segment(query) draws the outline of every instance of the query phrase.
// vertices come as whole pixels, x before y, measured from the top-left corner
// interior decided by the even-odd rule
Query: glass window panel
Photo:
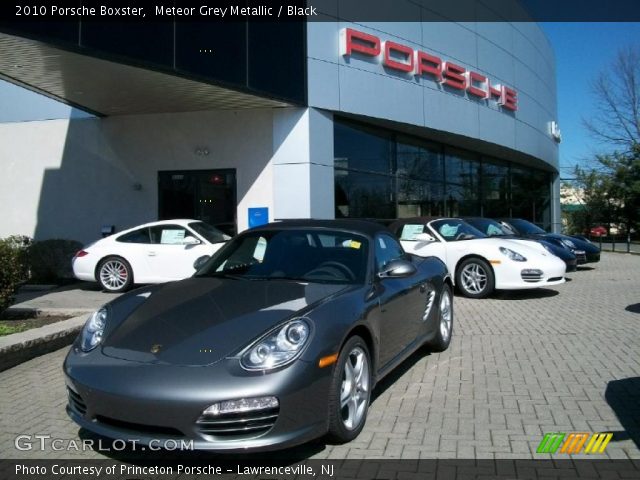
[[[384,218],[388,219],[395,218],[394,177],[387,175],[380,175],[337,169],[335,169],[335,196],[336,218],[342,218],[349,217]]]
[[[444,172],[443,159],[441,153],[441,147],[426,143],[422,143],[406,138],[400,138],[397,145],[397,151],[396,155],[397,163],[397,172],[398,176],[405,176],[439,182],[444,181]]]
[[[476,215],[480,213],[479,189],[480,177],[480,163],[478,158],[473,154],[454,149],[447,148],[445,160],[447,206],[447,215],[452,217],[470,215]]]
[[[550,219],[550,173],[525,167],[513,165],[511,171],[512,209],[512,216],[518,218],[522,218],[533,222],[544,228],[550,227]]]
[[[494,218],[507,217],[511,216],[510,211],[510,195],[509,168],[508,163],[493,159],[483,159],[480,185],[480,189],[482,193],[482,209],[481,214],[486,217]]]
[[[393,143],[391,138],[371,129],[357,125],[335,122],[334,137],[334,163],[337,168],[375,172],[388,174],[392,173],[392,163]]]
[[[440,216],[444,215],[445,206],[444,197],[444,185],[439,182],[428,182],[423,180],[406,177],[398,177],[397,181],[398,191],[398,205],[397,218],[406,218],[416,216]]]

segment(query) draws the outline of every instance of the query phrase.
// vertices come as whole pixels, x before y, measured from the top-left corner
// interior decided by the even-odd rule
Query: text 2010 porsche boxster
[[[78,425],[104,436],[148,444],[155,440],[192,440],[194,448],[227,451],[282,448],[328,434],[336,442],[346,442],[356,437],[364,426],[373,386],[422,344],[438,352],[449,347],[453,326],[452,282],[444,263],[437,259],[425,259],[405,253],[400,244],[384,226],[362,221],[306,221],[279,222],[243,232],[218,251],[189,279],[135,290],[116,299],[91,315],[64,362],[69,401],[66,412]]]

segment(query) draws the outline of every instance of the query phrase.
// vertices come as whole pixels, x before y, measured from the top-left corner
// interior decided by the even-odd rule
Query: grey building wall
[[[453,22],[425,22],[354,23],[337,20],[308,23],[308,60],[309,106],[391,121],[459,135],[489,146],[503,147],[502,156],[510,160],[508,148],[515,154],[520,152],[540,161],[539,166],[558,172],[558,146],[549,133],[549,123],[557,120],[555,62],[551,46],[539,26],[534,23],[482,22],[459,23]],[[379,62],[356,55],[345,57],[340,55],[340,31],[347,27],[372,34],[383,40],[390,40],[440,57],[487,76],[495,84],[503,84],[518,91],[518,111],[509,112],[499,108],[495,103],[448,91],[428,76],[415,76],[385,69]],[[417,19],[420,14],[418,7],[411,2],[400,0],[397,5],[416,9]],[[478,9],[484,5],[478,1]]]

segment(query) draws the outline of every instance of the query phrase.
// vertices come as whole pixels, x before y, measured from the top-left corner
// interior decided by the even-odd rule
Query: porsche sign
[[[493,99],[503,108],[515,112],[518,108],[516,91],[503,85],[494,85],[486,76],[421,50],[416,50],[406,45],[387,40],[383,41],[377,36],[349,28],[341,30],[340,52],[342,56],[351,56],[355,54],[380,59],[384,67],[409,75],[418,76],[426,76],[452,89],[465,91],[470,95],[482,99]]]

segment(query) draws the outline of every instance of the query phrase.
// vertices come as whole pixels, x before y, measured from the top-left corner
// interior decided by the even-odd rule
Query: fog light
[[[275,408],[279,406],[279,402],[277,398],[273,396],[265,396],[267,397],[246,398],[222,401],[212,405],[203,411],[203,415],[221,415],[235,413],[239,413],[258,410],[263,410]]]
[[[523,269],[521,272],[522,275],[541,276],[543,275],[543,271],[536,269]]]

